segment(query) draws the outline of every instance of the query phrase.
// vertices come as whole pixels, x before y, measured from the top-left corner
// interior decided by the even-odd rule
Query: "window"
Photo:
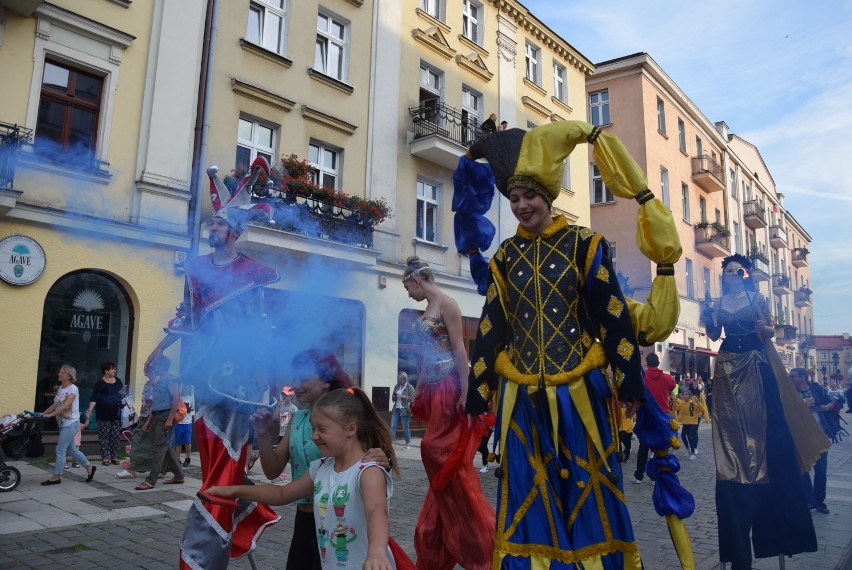
[[[420,78],[419,101],[421,107],[434,108],[435,112],[430,112],[425,115],[425,119],[430,122],[438,125],[442,124],[442,118],[438,110],[442,99],[443,77],[442,73],[427,65],[421,62],[420,69]]]
[[[658,127],[658,131],[663,134],[666,134],[665,109],[664,102],[659,96],[657,99],[657,111]]]
[[[734,242],[735,252],[741,252],[742,250],[741,234],[740,230],[740,226],[738,222],[734,221],[732,225],[734,238]]]
[[[566,68],[554,61],[553,64],[553,79],[554,85],[553,89],[554,97],[561,102],[567,103]]]
[[[686,141],[685,124],[683,120],[679,118],[678,121],[678,134],[679,148],[682,152],[686,153]]]
[[[423,240],[435,243],[437,240],[438,226],[439,186],[429,182],[418,180],[417,185],[417,210],[416,237]]]
[[[563,169],[561,187],[564,189],[571,189],[571,176],[570,161],[570,157],[563,160]]]
[[[736,192],[737,188],[736,173],[732,168],[729,172],[729,187],[730,193],[732,198],[736,199]]]
[[[683,220],[689,222],[690,220],[689,193],[689,189],[688,184],[682,183],[682,204]]]
[[[686,289],[686,295],[688,299],[694,299],[695,295],[693,277],[693,263],[691,259],[685,257],[685,267]]]
[[[703,197],[699,197],[699,212],[700,216],[699,221],[702,222],[706,222],[708,218],[707,217],[707,208],[706,199]]]
[[[670,207],[669,177],[668,170],[664,167],[661,166],[660,170],[661,190],[661,200],[666,206]]]
[[[313,142],[309,144],[308,155],[308,160],[316,170],[315,177],[315,183],[323,187],[331,188],[336,190],[340,190],[341,156],[342,152],[336,149],[331,148],[320,142]]]
[[[346,81],[347,57],[348,23],[334,16],[320,12],[317,18],[317,32],[314,69],[337,80]]]
[[[719,209],[717,207],[715,210],[715,216],[714,221],[715,219],[716,224],[721,224],[721,213]]]
[[[533,122],[529,120],[527,120],[526,123],[526,128],[527,130],[531,130],[537,127],[539,125],[537,125]]]
[[[441,9],[442,8],[440,0],[420,0],[420,9],[437,19],[442,20],[442,16]]]
[[[618,273],[617,266],[617,246],[615,242],[608,242],[610,247],[610,255],[612,267],[614,272]]]
[[[470,0],[463,0],[463,27],[462,32],[463,36],[477,44],[481,44],[482,40],[480,34],[479,22],[481,17],[482,7],[480,3]]]
[[[248,168],[257,156],[262,156],[272,165],[272,157],[276,155],[274,150],[276,129],[256,121],[240,117],[238,128],[235,167],[239,170]]]
[[[284,55],[286,47],[286,0],[255,0],[250,3],[246,36],[246,40],[273,52]]]
[[[610,115],[608,90],[604,90],[595,92],[589,94],[590,123],[596,126],[602,126],[610,124]]]
[[[98,125],[101,109],[103,86],[103,78],[71,66],[47,60],[44,65],[40,101],[37,118],[35,137],[35,147],[38,154],[56,159],[62,154],[62,160],[73,159],[88,163],[96,157]]]
[[[711,290],[711,275],[710,268],[705,266],[703,269],[703,282],[705,297],[712,297]]]
[[[466,86],[463,86],[462,93],[462,136],[465,143],[475,140],[476,136],[476,130],[481,121],[482,95]]]
[[[540,76],[540,49],[529,43],[526,43],[525,53],[526,69],[526,73],[525,78],[537,85],[541,85]]]
[[[696,136],[695,142],[696,144],[696,156],[701,157],[703,156],[703,143],[701,138]]]
[[[591,164],[592,172],[592,186],[591,204],[600,204],[614,202],[614,198],[612,192],[606,187],[599,170],[595,164]]]

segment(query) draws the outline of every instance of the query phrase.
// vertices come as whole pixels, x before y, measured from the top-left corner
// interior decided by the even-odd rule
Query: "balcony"
[[[697,250],[704,255],[710,258],[724,257],[730,254],[729,240],[730,232],[723,225],[716,223],[701,222],[695,225],[695,245]]]
[[[743,208],[743,222],[751,229],[762,229],[767,227],[767,222],[764,202],[761,200],[744,201]]]
[[[725,190],[725,184],[721,166],[716,162],[712,156],[706,154],[692,158],[692,178],[694,183],[709,193]]]
[[[472,142],[483,135],[478,118],[469,116],[468,112],[451,107],[436,100],[423,102],[419,107],[408,108],[412,117],[414,136],[410,146],[410,154],[452,170],[456,168],[459,158],[464,155]]]
[[[9,124],[0,122],[0,189],[5,189],[13,187],[16,164],[20,149],[31,137],[32,131],[15,124]]]
[[[794,300],[796,307],[803,308],[813,307],[812,300],[812,291],[806,287],[802,287],[795,292]]]
[[[771,226],[769,230],[770,244],[773,248],[778,249],[787,248],[787,230],[780,226]]]
[[[772,275],[772,285],[773,293],[778,296],[783,296],[793,293],[790,278],[788,275],[782,273],[778,273]]]
[[[798,337],[799,345],[799,349],[804,352],[811,348],[815,348],[815,335],[801,334]]]
[[[809,250],[805,248],[796,248],[792,250],[792,263],[794,266],[800,268],[809,266],[807,255],[809,254]]]
[[[775,343],[781,345],[790,343],[798,340],[796,327],[792,325],[780,323],[775,323]]]
[[[757,282],[767,282],[770,278],[770,273],[769,262],[767,256],[758,250],[752,250],[752,252],[749,256],[749,258],[752,263],[752,267],[749,273],[753,280]]]

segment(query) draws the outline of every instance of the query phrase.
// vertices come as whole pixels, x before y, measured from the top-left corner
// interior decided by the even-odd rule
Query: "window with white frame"
[[[683,220],[689,222],[690,220],[689,188],[686,183],[682,183],[682,206]]]
[[[712,296],[711,291],[711,275],[710,268],[703,266],[703,282],[705,297]]]
[[[734,169],[730,169],[729,174],[729,190],[732,198],[736,199],[737,186],[736,173]]]
[[[614,202],[614,198],[611,190],[607,188],[599,170],[596,164],[592,163],[591,168],[592,179],[591,188],[591,204],[601,204]]]
[[[703,142],[701,138],[697,136],[696,137],[695,141],[696,147],[696,156],[701,157],[703,156]]]
[[[613,270],[613,271],[618,272],[617,267],[617,246],[616,242],[609,242],[609,248],[610,258]]]
[[[741,237],[740,226],[738,222],[734,221],[732,225],[734,237],[734,252],[742,252],[742,241]]]
[[[314,141],[309,144],[308,155],[308,161],[315,169],[315,183],[321,186],[337,190],[341,189],[340,178],[342,162],[342,151],[318,141]]]
[[[589,101],[590,123],[596,126],[602,126],[610,124],[610,120],[609,97],[608,90],[593,92],[589,94]]]
[[[429,242],[437,243],[439,210],[439,202],[440,188],[438,184],[424,180],[417,180],[417,204],[416,237]]]
[[[567,103],[567,85],[566,78],[567,80],[566,68],[555,61],[553,63],[553,87],[554,97],[558,100],[564,103]]]
[[[246,40],[267,50],[283,55],[286,50],[286,12],[288,0],[252,0],[249,5],[248,23],[246,34]]]
[[[317,18],[317,31],[314,69],[324,74],[340,81],[346,81],[348,62],[348,46],[349,22],[327,12],[319,11]]]
[[[665,106],[664,102],[661,98],[657,97],[657,111],[658,127],[658,131],[663,134],[666,134]]]
[[[420,63],[420,76],[419,99],[420,106],[427,109],[421,119],[437,125],[442,125],[442,118],[439,109],[442,100],[443,80],[443,73],[422,62]],[[434,109],[434,111],[428,110],[429,109]]]
[[[482,4],[474,0],[463,0],[463,7],[462,32],[463,36],[477,44],[482,44],[482,40],[480,22],[482,15]]]
[[[531,130],[537,127],[538,125],[532,121],[528,120],[526,122],[526,128],[527,130]]]
[[[563,160],[563,166],[561,188],[571,190],[571,178],[570,157]]]
[[[531,81],[537,85],[541,85],[540,76],[540,64],[541,50],[528,42],[525,45],[525,61],[526,67],[525,76],[527,80]]]
[[[442,15],[442,7],[443,0],[420,0],[420,6],[421,10],[422,10],[435,18],[443,21]]]
[[[699,221],[703,223],[708,221],[707,214],[707,208],[706,199],[703,197],[699,197],[699,217],[700,215]]]
[[[462,91],[462,136],[465,143],[475,140],[477,128],[482,119],[482,95],[471,88],[467,86],[463,86]]]
[[[666,206],[670,207],[669,177],[669,173],[667,168],[661,166],[660,171],[661,195],[661,200]]]
[[[682,152],[686,153],[686,143],[685,124],[682,119],[678,118],[678,134],[679,148]]]
[[[690,258],[685,258],[685,268],[686,290],[686,295],[688,299],[695,299],[694,283],[693,268],[693,262]]]
[[[235,168],[239,170],[247,169],[258,156],[262,156],[272,165],[272,156],[275,156],[276,133],[277,129],[269,124],[263,123],[247,117],[241,117],[238,123]]]

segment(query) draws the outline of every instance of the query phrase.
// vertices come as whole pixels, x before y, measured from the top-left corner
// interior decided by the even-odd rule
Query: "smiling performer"
[[[499,450],[497,524],[492,568],[514,570],[578,567],[616,570],[642,568],[627,508],[617,456],[620,399],[632,414],[648,396],[643,385],[639,347],[667,337],[677,321],[678,305],[672,265],[682,253],[671,213],[649,192],[645,176],[616,138],[585,122],[561,121],[527,131],[516,129],[496,132],[475,142],[454,173],[457,249],[470,256],[472,276],[486,298],[473,351],[466,413],[483,413],[493,397],[497,414],[494,451]],[[552,203],[560,194],[564,160],[581,141],[595,144],[594,156],[608,186],[620,196],[638,199],[641,250],[658,264],[658,275],[646,304],[634,303],[622,295],[611,260],[607,241],[590,229],[570,224],[564,216],[552,214]],[[486,217],[495,186],[509,201],[519,224],[515,235],[504,240],[489,263],[479,252],[488,248],[495,230]],[[650,403],[638,409],[636,434],[662,457],[667,456],[673,431],[666,417]],[[689,516],[695,505],[676,481],[676,459],[662,466],[654,496],[659,493],[667,517],[676,491],[674,515]],[[688,539],[678,518],[672,535],[681,532],[684,568],[692,563]],[[648,227],[654,227],[655,240],[647,238]],[[607,366],[611,367],[612,381],[603,374]]]
[[[252,164],[251,174],[241,180],[232,195],[216,175],[218,170],[214,165],[208,169],[211,196],[215,212],[208,224],[210,245],[214,253],[187,260],[185,298],[166,330],[167,334],[147,360],[146,369],[163,354],[164,350],[181,338],[182,372],[177,382],[195,385],[198,416],[195,432],[199,447],[203,480],[201,490],[217,485],[231,485],[244,483],[246,454],[251,452],[248,440],[249,415],[263,405],[271,385],[267,372],[265,339],[269,337],[263,309],[263,287],[279,280],[277,271],[238,252],[235,243],[249,221],[270,219],[271,213],[267,204],[250,204],[248,191],[262,172],[269,173],[269,165],[260,157]],[[181,546],[181,568],[204,569],[227,568],[229,557],[236,558],[252,550],[265,527],[278,521],[279,517],[266,506],[242,501],[235,507],[202,502],[196,499],[188,514]]]

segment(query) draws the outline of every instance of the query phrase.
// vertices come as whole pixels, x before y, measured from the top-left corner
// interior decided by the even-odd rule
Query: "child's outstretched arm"
[[[313,492],[313,482],[307,472],[297,480],[285,486],[267,484],[257,485],[217,486],[209,488],[203,492],[208,495],[226,498],[237,498],[272,505],[285,505],[297,500],[311,496]]]
[[[363,570],[391,570],[392,566],[387,558],[387,553],[389,538],[389,527],[387,501],[387,482],[385,473],[381,468],[366,468],[360,477],[360,485],[363,498],[368,530],[368,551]]]

